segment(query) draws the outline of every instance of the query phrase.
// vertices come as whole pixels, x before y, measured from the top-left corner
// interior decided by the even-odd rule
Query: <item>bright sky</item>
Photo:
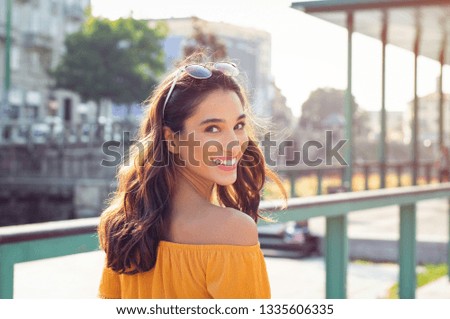
[[[134,18],[163,18],[196,16],[205,20],[218,21],[265,30],[272,34],[272,73],[278,86],[287,99],[287,103],[295,115],[299,117],[301,105],[308,97],[310,92],[320,87],[329,87],[345,89],[347,85],[347,37],[345,29],[290,8],[291,1],[283,0],[189,0],[91,0],[94,15],[99,15],[113,19],[131,14]],[[381,102],[381,42],[355,33],[353,40],[353,83],[352,88],[358,104],[363,108],[369,110],[379,110]],[[408,102],[413,99],[413,53],[388,45],[387,54],[386,106],[388,110],[404,110]],[[436,91],[436,78],[440,72],[438,63],[426,58],[419,58],[419,71],[418,92],[420,96]],[[450,67],[446,66],[444,70],[444,91],[450,92]]]

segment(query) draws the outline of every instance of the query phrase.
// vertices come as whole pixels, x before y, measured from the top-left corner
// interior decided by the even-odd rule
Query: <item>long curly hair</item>
[[[171,201],[176,181],[176,159],[174,154],[168,151],[168,146],[164,140],[163,127],[167,126],[174,132],[183,132],[185,121],[195,112],[196,108],[209,93],[219,89],[235,91],[244,107],[245,114],[250,114],[250,107],[244,89],[235,79],[216,70],[212,70],[212,76],[207,79],[194,79],[184,72],[179,77],[163,115],[164,102],[174,78],[173,74],[164,79],[146,102],[144,115],[137,134],[137,142],[130,149],[127,165],[121,164],[117,172],[118,187],[113,196],[107,202],[108,206],[101,215],[98,231],[101,248],[105,250],[107,267],[119,273],[131,274],[148,271],[155,266],[158,245],[162,237],[171,209]],[[222,206],[235,208],[249,215],[257,222],[258,218],[263,218],[259,213],[258,208],[261,197],[261,192],[267,177],[278,185],[286,200],[287,195],[277,175],[266,166],[263,154],[257,144],[252,126],[247,123],[246,128],[249,139],[242,157],[238,164],[237,171],[238,177],[234,184],[227,186],[215,185],[214,194],[216,203]]]

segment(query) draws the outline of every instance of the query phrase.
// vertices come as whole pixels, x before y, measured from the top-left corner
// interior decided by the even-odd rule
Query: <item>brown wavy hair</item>
[[[163,133],[163,127],[167,126],[174,132],[183,132],[185,122],[194,112],[203,99],[211,92],[220,89],[233,91],[237,93],[244,108],[244,112],[251,115],[249,104],[244,90],[234,77],[227,76],[216,70],[212,70],[212,76],[208,79],[195,79],[183,72],[178,79],[164,113],[164,119],[162,113],[164,102],[174,78],[173,74],[161,82],[147,101],[143,118],[136,137],[137,142],[130,149],[129,159],[120,165],[117,175],[118,187],[101,216],[98,231],[101,248],[106,252],[106,266],[117,272],[129,274],[148,271],[153,268],[156,261],[158,244],[163,235],[171,209],[171,200],[177,175],[175,167],[177,162],[175,155],[169,151]],[[257,144],[252,126],[247,123],[246,128],[249,139],[237,169],[238,178],[234,184],[227,186],[216,185],[214,194],[216,203],[222,206],[235,208],[249,215],[257,222],[258,218],[263,218],[258,211],[261,192],[267,177],[274,181],[280,188],[285,199],[287,195],[277,175],[266,166],[263,154]]]

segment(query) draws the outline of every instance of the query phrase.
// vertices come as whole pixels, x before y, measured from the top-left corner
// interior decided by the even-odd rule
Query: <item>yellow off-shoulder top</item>
[[[259,243],[252,246],[226,245],[209,244],[205,245],[175,243],[161,240],[158,247],[156,264],[152,269],[146,272],[131,275],[119,274],[104,266],[99,289],[99,298],[134,298],[175,299],[179,298],[186,299],[228,298],[237,299],[263,299],[271,297],[270,286],[263,254]]]

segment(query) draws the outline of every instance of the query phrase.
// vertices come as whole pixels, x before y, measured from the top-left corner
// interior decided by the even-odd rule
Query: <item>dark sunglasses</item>
[[[168,102],[178,80],[182,72],[186,72],[190,77],[197,79],[209,79],[212,75],[212,71],[204,65],[196,64],[191,64],[186,66],[179,68],[172,83],[171,87],[166,97],[164,104],[162,113],[164,119],[164,114],[166,106]],[[235,64],[228,62],[217,62],[213,64],[212,68],[219,71],[228,76],[237,76],[239,73],[239,71]]]

